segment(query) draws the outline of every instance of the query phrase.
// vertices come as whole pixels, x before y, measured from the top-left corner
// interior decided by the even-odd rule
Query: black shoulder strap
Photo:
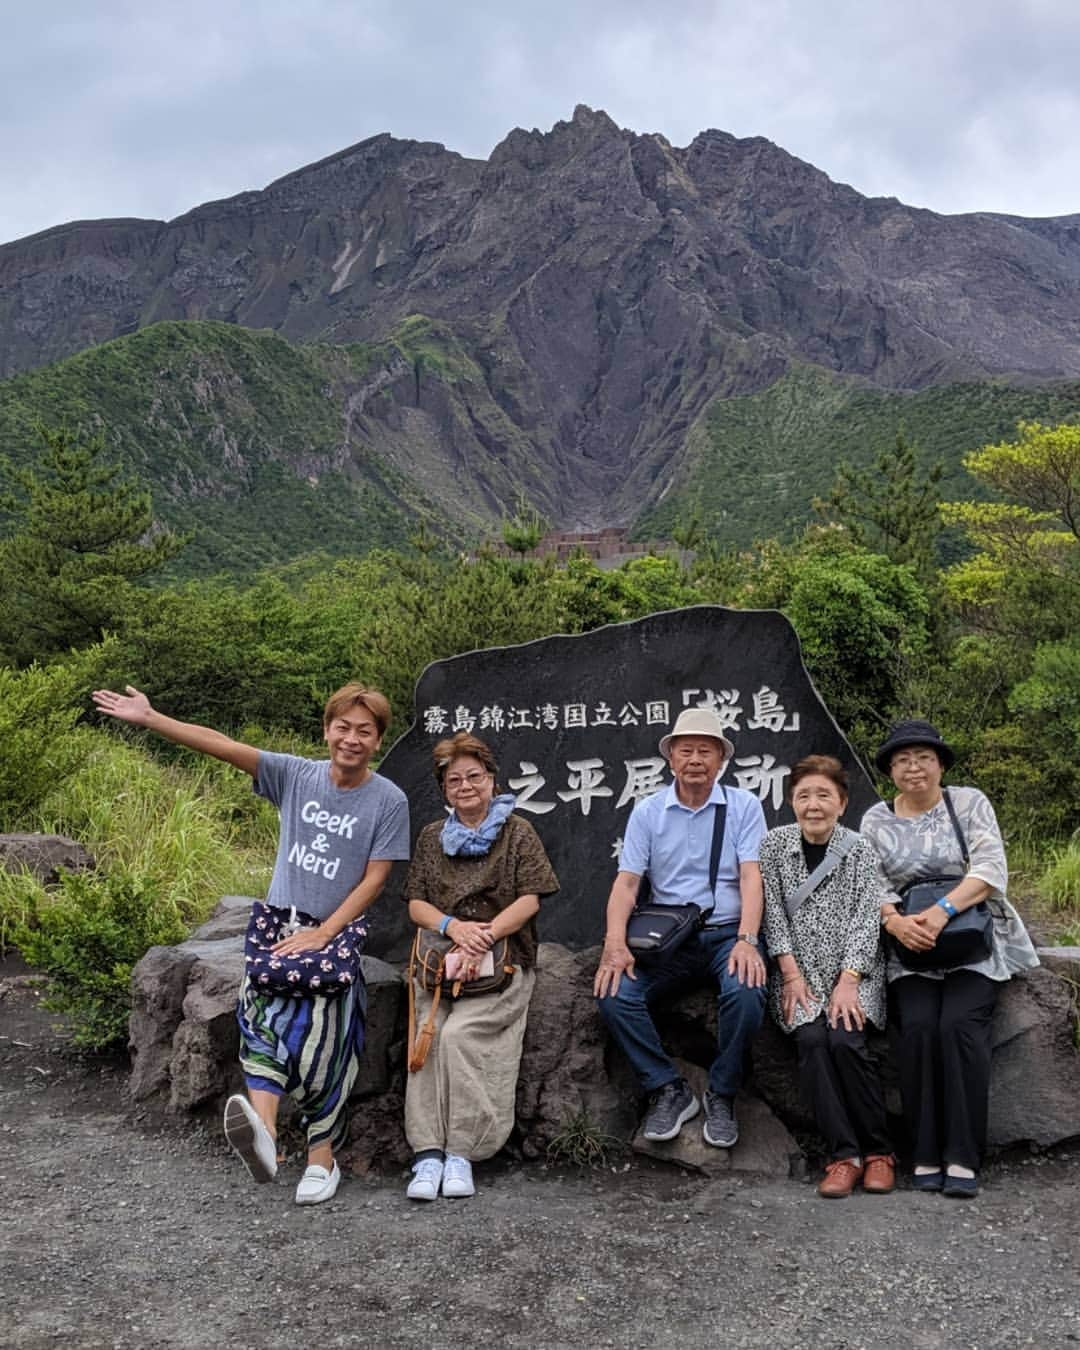
[[[710,892],[713,898],[712,909],[715,909],[715,890],[718,874],[719,862],[725,833],[727,804],[726,799],[717,803],[715,807],[709,869],[709,878]]]
[[[943,798],[950,817],[951,822],[960,846],[965,870],[970,869],[970,855],[967,843],[959,822],[957,814],[948,789],[946,786],[942,791]]]

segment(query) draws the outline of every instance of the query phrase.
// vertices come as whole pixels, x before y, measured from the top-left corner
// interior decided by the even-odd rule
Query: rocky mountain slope
[[[513,131],[485,162],[465,159],[441,147],[379,136],[253,192],[205,205],[169,223],[129,220],[70,223],[0,248],[0,372],[11,375],[164,319],[211,320],[272,330],[296,343],[379,344],[426,316],[476,385],[468,406],[428,418],[423,463],[435,501],[450,506],[442,488],[480,471],[479,507],[490,512],[522,486],[551,520],[566,526],[633,521],[684,482],[689,450],[705,431],[711,401],[762,391],[794,365],[810,365],[889,391],[997,377],[1023,382],[1080,376],[1080,216],[1038,221],[991,215],[948,217],[861,195],[769,143],[707,130],[685,148],[619,128],[603,113],[580,108],[548,133]],[[422,404],[424,362],[383,381],[400,412]],[[406,426],[391,457],[408,478],[413,450]]]

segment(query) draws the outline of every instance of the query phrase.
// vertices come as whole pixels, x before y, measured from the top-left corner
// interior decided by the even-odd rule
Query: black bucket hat
[[[896,724],[891,730],[887,738],[876,753],[875,762],[881,773],[888,775],[892,755],[900,749],[916,746],[924,746],[937,751],[945,770],[949,769],[955,761],[955,754],[951,748],[941,737],[937,729],[927,721],[917,720],[904,720]]]

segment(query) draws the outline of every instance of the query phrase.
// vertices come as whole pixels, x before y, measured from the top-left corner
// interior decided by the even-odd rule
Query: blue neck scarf
[[[494,798],[483,821],[473,829],[464,825],[453,811],[448,817],[441,832],[442,851],[448,856],[480,857],[488,854],[505,821],[517,804],[514,794],[503,794]]]

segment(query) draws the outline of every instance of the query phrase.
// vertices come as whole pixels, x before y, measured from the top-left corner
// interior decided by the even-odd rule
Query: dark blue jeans
[[[717,988],[717,1030],[718,1052],[709,1070],[709,1088],[720,1095],[733,1097],[741,1084],[746,1050],[763,1019],[766,992],[764,986],[752,988],[727,971],[727,964],[738,933],[738,924],[704,929],[668,958],[653,966],[635,965],[636,980],[621,977],[617,994],[598,998],[598,1007],[611,1035],[627,1057],[644,1091],[649,1093],[680,1077],[677,1067],[664,1050],[652,1018],[651,1009],[660,1000],[688,992],[706,983]]]

